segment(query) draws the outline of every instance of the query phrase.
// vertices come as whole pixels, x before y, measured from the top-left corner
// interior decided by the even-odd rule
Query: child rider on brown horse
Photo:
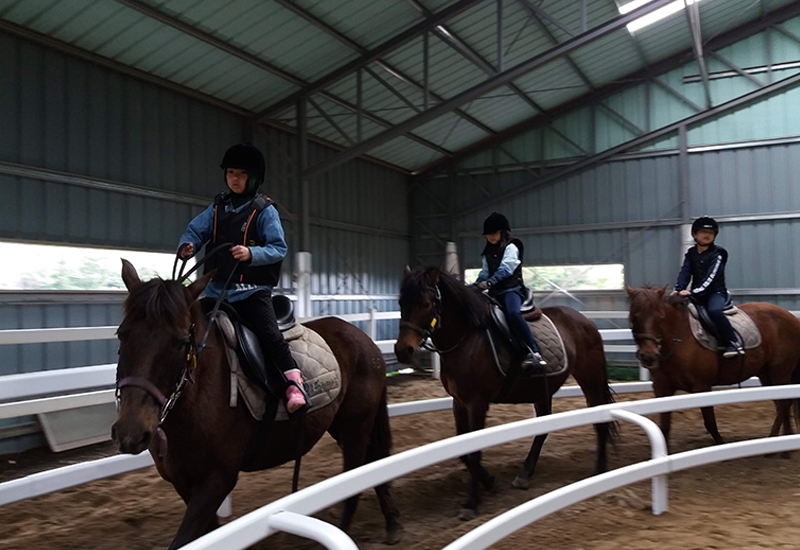
[[[480,290],[485,290],[503,306],[510,326],[514,332],[528,348],[528,353],[522,363],[523,371],[533,367],[547,368],[547,363],[542,357],[532,333],[520,310],[522,301],[525,297],[522,275],[522,265],[524,246],[520,240],[512,238],[508,219],[500,213],[494,212],[484,220],[484,233],[487,243],[482,253],[482,268],[475,284]]]
[[[710,317],[717,329],[719,345],[724,347],[723,357],[729,358],[745,354],[723,309],[728,299],[728,293],[725,282],[724,272],[728,257],[728,251],[714,243],[719,232],[718,223],[712,218],[706,216],[696,219],[692,225],[692,235],[697,244],[687,251],[672,295],[688,296],[697,305],[706,307]],[[692,283],[692,291],[686,290],[690,282]]]
[[[228,250],[219,251],[206,262],[205,270],[217,269],[217,273],[205,290],[206,296],[215,299],[220,296],[231,271],[235,270],[227,296],[228,301],[255,333],[264,354],[284,375],[288,382],[286,389],[286,407],[291,414],[306,404],[304,396],[298,388],[302,386],[302,376],[278,327],[271,297],[273,287],[279,282],[282,261],[288,251],[279,215],[271,200],[257,192],[265,177],[265,161],[261,152],[249,143],[240,143],[229,148],[220,165],[229,191],[217,195],[212,205],[190,222],[186,232],[180,239],[182,257],[189,257],[210,241],[210,247],[223,243],[237,243]]]

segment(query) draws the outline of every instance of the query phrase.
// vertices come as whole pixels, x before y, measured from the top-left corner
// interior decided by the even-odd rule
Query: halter
[[[672,356],[675,350],[675,346],[672,346],[669,352],[665,357],[661,354],[663,339],[663,333],[660,333],[658,337],[648,333],[633,333],[634,340],[638,343],[641,340],[651,341],[655,343],[658,351],[657,353],[660,360],[665,360]],[[642,358],[641,354],[637,349],[635,356],[641,365],[649,370],[651,370],[658,367],[649,367],[643,364],[642,363]],[[677,338],[673,338],[673,343],[682,343],[681,339]]]
[[[423,328],[413,323],[401,319],[399,325],[400,329],[406,328],[418,334],[422,337],[420,347],[429,351],[437,353],[441,355],[449,353],[453,351],[459,347],[466,337],[466,332],[453,347],[443,350],[437,348],[432,342],[428,343],[428,341],[441,326],[441,315],[442,299],[441,292],[437,284],[428,289],[435,290],[434,309],[434,314],[427,329]]]
[[[158,425],[156,432],[160,440],[159,457],[165,456],[167,451],[167,440],[166,435],[161,427],[167,417],[189,382],[195,383],[192,374],[196,369],[200,353],[195,338],[195,323],[191,324],[185,343],[187,347],[186,363],[169,398],[165,397],[156,385],[142,377],[126,377],[117,381],[115,395],[118,409],[121,396],[121,390],[126,387],[136,387],[143,390],[153,397],[161,407]]]

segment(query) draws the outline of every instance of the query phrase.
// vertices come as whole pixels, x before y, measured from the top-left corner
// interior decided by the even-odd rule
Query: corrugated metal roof
[[[257,113],[298,90],[298,84],[113,0],[0,0],[1,18],[78,47],[223,100]],[[261,0],[138,0],[147,7],[185,24],[306,82],[312,82],[359,57],[364,49],[370,49],[424,20],[424,15],[406,1],[378,0],[292,0],[295,5],[356,44],[347,44],[280,4]],[[650,63],[689,49],[692,41],[683,11],[631,35],[623,29],[571,54],[572,61],[596,88],[628,75],[644,66],[636,45]],[[448,99],[488,79],[487,73],[434,33],[430,33],[429,82],[431,93]],[[446,21],[440,31],[450,32],[496,70],[497,64],[497,2],[486,0]],[[571,66],[561,58],[514,81],[533,100],[548,110],[590,91]],[[510,68],[554,46],[518,0],[503,0],[504,68]],[[483,95],[463,107],[469,114],[498,132],[536,114],[530,104],[506,86]],[[704,40],[761,16],[761,4],[748,0],[703,0],[699,5]],[[453,151],[486,137],[485,131],[451,113],[418,128],[413,132]],[[367,73],[363,75],[364,110],[395,125],[415,115],[416,111]],[[442,154],[405,138],[399,138],[374,150],[371,154],[410,169],[418,168]],[[424,81],[422,38],[418,37],[383,58],[420,85]],[[547,0],[536,4],[572,32],[581,32],[579,4],[571,0]],[[317,94],[313,99],[355,140],[356,117],[351,111]],[[586,0],[586,25],[590,29],[617,16],[616,1]],[[422,91],[373,63],[370,67],[415,105],[422,109]],[[310,133],[343,145],[348,141],[323,117],[310,106]],[[798,46],[774,32],[772,42],[775,61],[797,59]],[[350,75],[325,89],[329,93],[356,104],[355,75]],[[694,101],[703,103],[701,86],[680,83],[681,74],[664,76]],[[567,40],[571,34],[544,17],[542,24],[557,41]],[[435,14],[453,5],[456,0],[420,0],[426,9]],[[363,138],[385,131],[385,127],[364,117]],[[739,44],[726,53],[748,65],[748,46]],[[767,11],[786,5],[790,0],[767,0],[762,4]],[[714,92],[721,101],[734,89],[721,87]],[[293,126],[293,108],[279,115]],[[666,120],[681,114],[676,112],[662,115]],[[719,66],[709,61],[713,71]]]
[[[423,166],[444,157],[444,155],[421,145],[414,141],[406,137],[399,137],[373,149],[371,154],[388,162],[401,166]]]

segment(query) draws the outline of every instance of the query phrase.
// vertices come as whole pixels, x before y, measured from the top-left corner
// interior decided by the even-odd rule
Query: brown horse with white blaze
[[[435,268],[406,270],[400,293],[401,327],[395,347],[397,358],[404,363],[410,363],[415,352],[429,334],[434,345],[441,350],[441,380],[448,393],[453,396],[453,410],[458,434],[484,429],[489,403],[533,403],[538,417],[551,413],[552,396],[571,374],[575,377],[590,407],[613,402],[606,374],[602,337],[592,322],[575,310],[563,307],[544,308],[542,312],[553,321],[564,343],[568,361],[568,369],[545,380],[540,376],[517,378],[507,389],[505,377],[498,372],[487,332],[492,326],[488,302],[478,290]],[[470,519],[476,515],[481,498],[481,488],[490,489],[494,484],[494,479],[480,463],[481,453],[477,452],[461,458],[470,472],[471,480],[469,496],[460,513],[461,519]],[[529,453],[512,485],[527,490],[547,434],[535,437]],[[612,432],[610,424],[596,424],[597,440],[596,474],[606,470],[606,444]],[[501,360],[512,361],[514,353],[496,337]]]
[[[177,380],[182,379],[208,323],[197,299],[214,272],[185,287],[179,281],[154,279],[142,283],[133,266],[123,259],[122,277],[130,293],[123,305],[124,315],[118,331],[120,346],[118,367],[119,411],[111,433],[121,452],[135,454],[149,449],[161,477],[172,483],[188,507],[170,549],[177,549],[217,527],[216,510],[236,484],[239,472],[272,468],[295,458],[302,431],[303,453],[308,452],[327,430],[342,448],[345,471],[390,455],[391,438],[386,399],[385,364],[380,351],[366,334],[350,324],[330,317],[305,324],[327,342],[340,365],[342,381],[340,393],[330,404],[307,414],[305,426],[294,418],[273,424],[264,442],[260,423],[251,416],[241,398],[235,408],[229,407],[230,375],[222,335],[215,329],[209,332],[208,345],[191,373],[192,380],[162,424],[165,396],[171,395]],[[389,483],[375,488],[386,521],[387,543],[399,542],[403,532]],[[346,500],[339,527],[348,529],[358,502],[358,495]]]
[[[639,362],[650,371],[656,397],[672,396],[678,390],[691,393],[710,391],[713,386],[736,384],[756,375],[764,385],[800,383],[800,320],[784,309],[769,303],[746,303],[738,307],[750,317],[761,333],[762,342],[759,347],[748,350],[745,356],[725,359],[700,345],[692,334],[689,322],[688,299],[680,296],[667,296],[667,286],[662,288],[649,286],[634,288],[627,286],[630,303],[629,322],[638,347]],[[791,400],[776,402],[776,415],[769,436],[778,435],[782,424],[786,434],[792,433],[791,416]],[[713,407],[703,407],[702,412],[706,429],[718,444],[725,442],[718,431]],[[665,437],[669,438],[671,413],[661,413],[661,427]]]

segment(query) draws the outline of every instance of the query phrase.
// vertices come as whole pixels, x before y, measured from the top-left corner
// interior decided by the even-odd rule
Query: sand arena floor
[[[523,549],[617,550],[624,549],[658,550],[800,548],[800,452],[788,460],[758,457],[718,464],[672,475],[670,482],[670,511],[659,518],[649,513],[649,482],[644,482],[583,502],[542,520],[497,544],[496,548]],[[173,489],[151,468],[0,508],[0,550],[29,550],[96,549],[135,550],[168,547],[184,511],[184,505]],[[468,474],[460,461],[451,460],[394,481],[394,488],[406,533],[398,548],[418,550],[438,549],[492,517],[538,495],[586,477],[592,472],[595,449],[594,431],[589,427],[551,434],[546,443],[530,491],[515,490],[510,485],[531,443],[523,440],[484,451],[484,465],[498,478],[498,490],[486,497],[477,519],[464,523],[455,516],[465,497]],[[242,475],[233,495],[234,519],[290,492],[291,464],[273,470]],[[456,434],[451,412],[447,411],[391,419],[395,453]],[[774,416],[771,402],[720,407],[716,410],[720,431],[729,442],[766,436]],[[115,453],[110,444],[63,454],[35,451],[0,461],[0,482],[33,472]],[[375,494],[371,491],[363,496],[350,534],[362,550],[387,549],[382,543],[384,529]],[[341,472],[341,455],[334,441],[327,435],[303,461],[301,486],[307,486]],[[711,445],[699,409],[673,414],[672,451],[683,451]],[[616,449],[610,450],[609,468],[616,468],[649,458],[649,444],[641,429],[625,423]],[[390,403],[446,396],[441,384],[421,376],[390,380]],[[530,405],[496,405],[491,408],[488,421],[490,426],[531,417]],[[282,550],[308,550],[322,547],[310,541],[279,534],[252,548]],[[555,413],[585,406],[582,399],[556,399]],[[323,511],[319,517],[335,523],[340,508]],[[617,396],[620,400],[648,398],[649,394]]]

